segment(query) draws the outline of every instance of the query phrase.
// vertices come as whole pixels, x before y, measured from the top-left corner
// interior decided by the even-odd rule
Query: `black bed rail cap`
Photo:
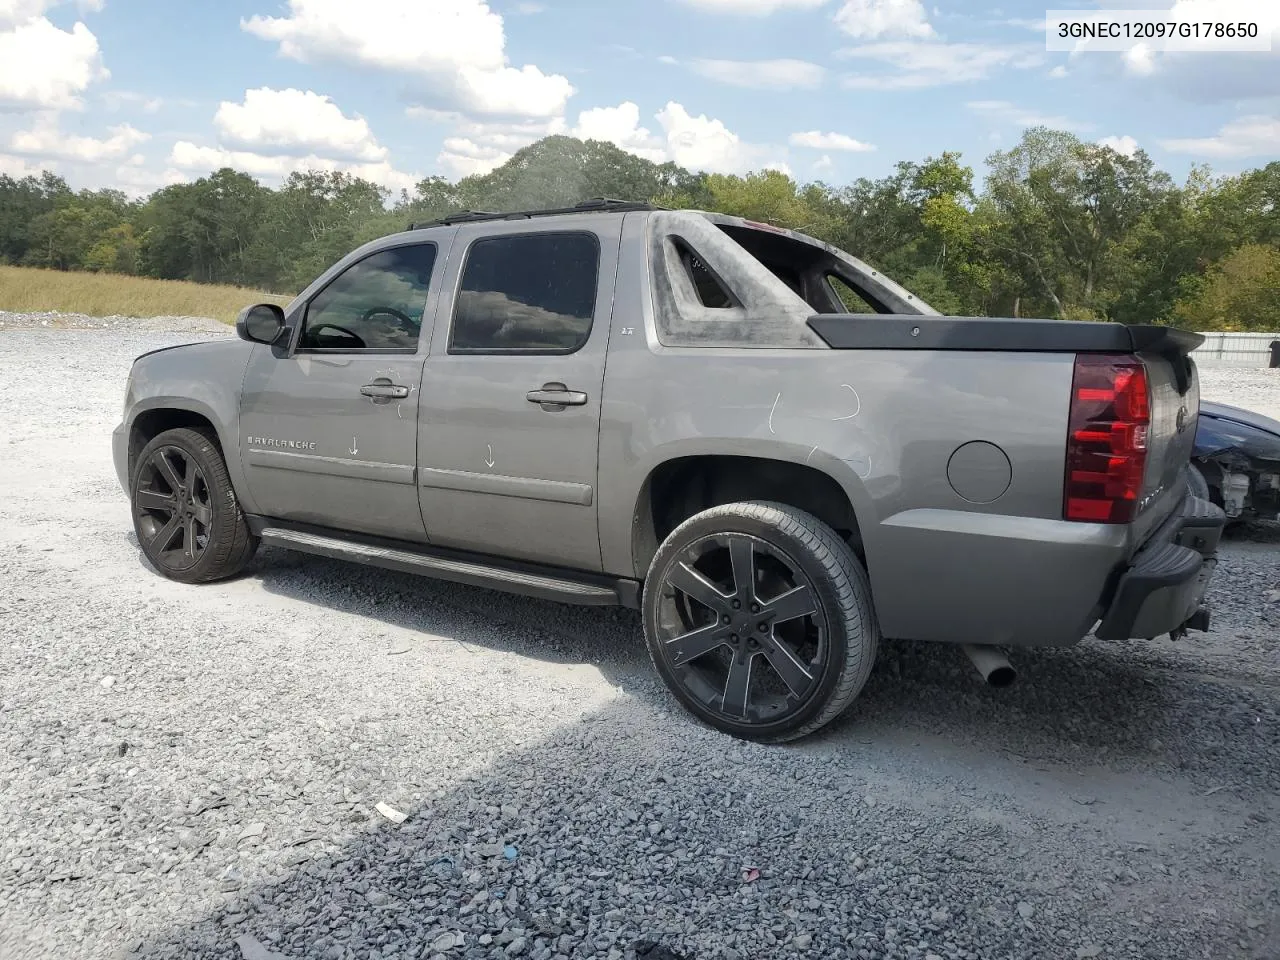
[[[1204,342],[1203,335],[1155,325],[1131,326],[1117,323],[1063,320],[875,314],[818,314],[807,319],[808,326],[833,349],[887,349],[948,351],[1133,353],[1142,352],[1186,355]]]

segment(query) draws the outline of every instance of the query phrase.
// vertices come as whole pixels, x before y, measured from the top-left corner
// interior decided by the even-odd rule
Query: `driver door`
[[[287,320],[295,330],[289,349],[256,345],[247,366],[241,397],[240,450],[252,496],[260,512],[268,517],[419,542],[426,539],[415,483],[418,394],[447,251],[432,241],[383,248],[346,265],[321,284]]]

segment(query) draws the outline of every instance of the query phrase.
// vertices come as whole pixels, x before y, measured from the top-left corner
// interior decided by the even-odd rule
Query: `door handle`
[[[403,399],[409,396],[409,387],[387,383],[371,383],[360,387],[360,393],[364,396],[379,399]]]
[[[525,397],[529,402],[537,403],[546,407],[557,407],[586,405],[588,399],[586,393],[568,390],[563,383],[553,382],[544,384],[542,388],[528,392]]]

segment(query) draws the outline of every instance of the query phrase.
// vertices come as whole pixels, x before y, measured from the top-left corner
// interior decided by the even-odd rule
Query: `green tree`
[[[127,220],[133,213],[133,205],[123,193],[112,190],[58,193],[53,200],[52,207],[34,218],[28,226],[28,247],[22,259],[24,264],[65,270],[85,269],[87,254],[103,236]]]
[[[284,292],[299,289],[355,247],[369,240],[463,209],[503,211],[567,206],[599,196],[718,211],[799,230],[847,250],[948,313],[1107,319],[1130,323],[1173,322],[1207,328],[1272,324],[1273,257],[1280,246],[1280,162],[1221,179],[1200,167],[1178,186],[1140,151],[1129,157],[1061,131],[1034,128],[1012,149],[991,155],[983,189],[975,189],[973,170],[954,152],[898,163],[887,176],[847,184],[803,183],[772,169],[739,175],[705,174],[635,156],[607,143],[553,135],[529,146],[488,174],[461,178],[428,177],[393,199],[383,187],[346,174],[313,171],[294,174],[275,190],[229,168],[188,184],[166,187],[139,204],[114,191],[73,191],[54,174],[16,179],[0,176],[0,262],[243,284]]]
[[[372,183],[342,172],[317,172],[291,173],[280,190],[270,195],[265,215],[265,227],[252,251],[259,266],[262,284],[289,291],[299,290],[356,246],[365,225],[384,216],[387,190]]]
[[[91,271],[136,274],[139,266],[140,244],[132,224],[125,222],[107,230],[87,252],[84,259],[84,268]]]
[[[31,227],[40,217],[53,211],[59,202],[73,193],[64,181],[50,172],[45,172],[38,178],[30,176],[17,180],[5,175],[0,175],[0,263],[20,263],[25,259],[32,242]]]
[[[1105,317],[1114,282],[1129,267],[1122,254],[1126,236],[1174,186],[1166,174],[1157,170],[1143,150],[1129,158],[1108,147],[1086,143],[1069,133],[1036,127],[1026,132],[1016,148],[990,156],[985,202],[980,207],[981,241],[990,255],[1004,264],[1010,275],[1019,281],[1014,302],[1026,302],[1057,317]]]
[[[1280,331],[1280,250],[1274,246],[1261,244],[1246,244],[1210,268],[1204,282],[1194,296],[1178,303],[1174,315],[1178,326],[1197,330]]]
[[[457,184],[457,200],[464,209],[504,211],[564,207],[592,198],[601,197],[635,201],[649,201],[664,193],[681,191],[694,186],[698,178],[671,163],[657,165],[602,141],[584,141],[564,136],[550,136],[516,152],[509,161],[488,174],[464,178]]]
[[[192,183],[169,186],[155,193],[138,216],[141,232],[139,259],[144,272],[155,277],[246,285],[266,282],[274,261],[262,261],[260,241],[268,202],[273,193],[248,175],[225,168]]]

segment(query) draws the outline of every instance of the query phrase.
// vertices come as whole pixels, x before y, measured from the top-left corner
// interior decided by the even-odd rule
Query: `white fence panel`
[[[1271,355],[1270,343],[1280,340],[1280,332],[1266,333],[1202,332],[1206,342],[1194,351],[1194,357],[1197,363],[1209,362],[1254,367],[1268,367]]]

